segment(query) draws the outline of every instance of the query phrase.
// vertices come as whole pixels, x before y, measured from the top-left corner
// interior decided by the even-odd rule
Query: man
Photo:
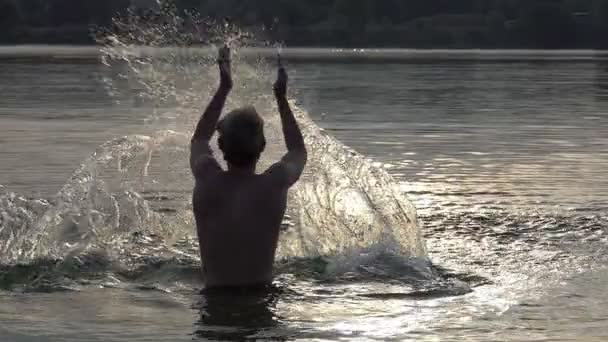
[[[191,166],[196,182],[193,195],[193,206],[197,227],[206,288],[236,288],[265,287],[271,283],[273,266],[281,224],[285,213],[288,189],[296,183],[303,172],[307,159],[307,153],[302,135],[286,97],[288,76],[284,68],[280,65],[274,91],[280,114],[287,151],[286,155],[262,174],[256,174],[256,165],[266,145],[263,128],[264,122],[252,106],[231,111],[218,123],[226,99],[233,85],[231,71],[230,50],[226,47],[220,49],[218,61],[220,74],[220,85],[199,122],[191,142]],[[218,143],[227,164],[227,170],[223,170],[215,159],[209,144],[216,128],[219,134]]]

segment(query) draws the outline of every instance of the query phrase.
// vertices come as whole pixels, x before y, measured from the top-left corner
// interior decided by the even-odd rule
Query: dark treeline
[[[283,41],[289,46],[387,47],[450,48],[608,48],[608,0],[254,0],[174,0],[179,11],[198,11],[204,16],[215,18],[229,17],[241,26],[258,28],[265,27],[270,39]],[[90,32],[92,27],[111,25],[112,17],[130,7],[142,11],[157,7],[157,1],[150,0],[0,0],[0,43],[46,43],[85,44],[93,42]]]

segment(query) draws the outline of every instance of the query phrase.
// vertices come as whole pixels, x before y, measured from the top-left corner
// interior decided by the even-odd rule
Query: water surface
[[[597,52],[479,52],[352,51],[344,52],[314,50],[293,52],[289,66],[298,103],[324,130],[389,172],[417,208],[430,259],[443,270],[427,279],[415,271],[417,264],[375,247],[372,251],[347,253],[330,260],[324,276],[316,273],[323,263],[315,259],[291,260],[281,268],[279,282],[289,291],[259,309],[270,318],[254,327],[214,327],[200,315],[206,304],[195,291],[199,286],[194,258],[161,259],[172,247],[185,254],[193,245],[183,240],[183,248],[156,244],[149,236],[118,235],[114,242],[126,238],[138,240],[128,257],[141,263],[141,269],[129,269],[129,275],[109,264],[116,257],[82,254],[75,270],[62,264],[29,265],[37,272],[31,273],[4,265],[1,281],[11,287],[0,293],[0,332],[16,341],[53,340],[166,340],[268,338],[288,340],[517,340],[602,340],[608,337],[608,317],[603,292],[608,275],[605,271],[608,188],[605,172],[608,161],[608,60]],[[108,85],[108,68],[87,52],[87,58],[46,58],[55,52],[45,50],[45,58],[38,58],[39,51],[21,59],[3,57],[0,61],[0,182],[7,191],[32,199],[51,200],[81,163],[104,142],[123,135],[148,134],[164,127],[177,128],[171,117],[154,118],[159,107],[142,98],[140,84],[125,82],[115,94]],[[163,193],[187,194],[189,180],[181,179]],[[35,279],[40,270],[51,270],[48,287]],[[433,293],[429,280],[450,283]],[[236,82],[254,82],[244,69]],[[426,295],[417,292],[416,281],[423,281]],[[67,292],[56,292],[59,282]],[[66,275],[76,281],[63,282]],[[117,277],[114,284],[107,274]]]

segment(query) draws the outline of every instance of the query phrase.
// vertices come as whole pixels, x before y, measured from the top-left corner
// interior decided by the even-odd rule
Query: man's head
[[[236,167],[247,167],[255,165],[259,159],[266,146],[266,142],[264,134],[264,122],[253,107],[244,107],[233,111],[227,114],[218,124],[217,128],[219,135],[218,142],[220,150],[223,152],[225,161]]]

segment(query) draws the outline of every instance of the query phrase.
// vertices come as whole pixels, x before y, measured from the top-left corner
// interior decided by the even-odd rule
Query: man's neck
[[[243,166],[236,166],[229,163],[228,164],[228,170],[230,173],[242,175],[251,175],[255,174],[256,168],[256,164],[254,164],[247,166],[241,167]]]

